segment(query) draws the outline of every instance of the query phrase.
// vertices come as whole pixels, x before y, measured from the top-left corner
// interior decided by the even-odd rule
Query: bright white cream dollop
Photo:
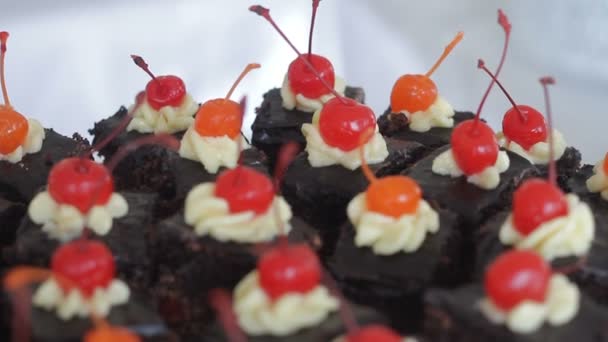
[[[486,168],[481,172],[479,173],[467,176],[467,181],[483,189],[488,190],[494,189],[500,184],[500,174],[506,171],[509,167],[510,161],[508,155],[505,151],[499,151],[497,159],[494,165]],[[432,171],[437,174],[444,176],[449,176],[453,178],[459,177],[465,175],[459,167],[453,156],[452,149],[448,149],[435,158],[432,165]]]
[[[206,171],[213,174],[217,172],[221,167],[232,168],[236,167],[240,156],[238,138],[243,150],[251,147],[240,134],[234,139],[232,139],[225,135],[220,137],[206,137],[199,134],[193,126],[188,128],[181,141],[179,152],[181,157],[202,163]]]
[[[77,317],[82,318],[90,316],[91,310],[96,316],[104,317],[108,315],[112,307],[128,303],[130,295],[130,291],[127,285],[119,279],[115,279],[106,287],[97,287],[91,297],[85,296],[81,291],[75,288],[66,293],[61,288],[54,278],[50,278],[41,285],[36,291],[32,299],[34,305],[49,311],[54,310],[59,318],[66,321]]]
[[[321,167],[333,165],[340,165],[351,170],[354,170],[361,166],[361,159],[358,147],[350,151],[345,151],[338,148],[327,145],[319,132],[318,119],[321,111],[316,111],[311,124],[303,124],[301,129],[307,143],[305,149],[308,153],[308,160],[312,167]],[[387,146],[383,136],[379,132],[377,124],[374,133],[370,139],[364,146],[364,153],[366,161],[370,164],[380,163],[386,159],[389,154]]]
[[[281,90],[282,104],[285,109],[290,110],[297,109],[304,112],[314,112],[321,109],[325,103],[335,96],[330,92],[321,96],[318,98],[308,98],[301,94],[294,93],[290,86],[289,80],[287,75],[285,75]],[[337,76],[336,75],[334,83],[334,89],[338,94],[343,95],[346,87],[345,81]]]
[[[539,142],[533,145],[527,150],[517,143],[506,138],[502,132],[498,132],[497,137],[500,145],[506,149],[519,155],[525,158],[535,165],[545,165],[549,163],[550,157],[550,150],[548,141]],[[567,144],[563,136],[559,131],[554,129],[552,135],[554,150],[554,160],[560,159],[564,153],[567,147]]]
[[[164,106],[158,111],[151,107],[146,97],[142,103],[132,114],[133,118],[127,127],[127,131],[136,131],[140,133],[168,133],[170,134],[186,130],[194,121],[194,116],[198,109],[198,104],[193,99],[190,94],[186,94],[182,102],[178,107],[168,106]],[[135,105],[132,105],[128,111],[132,111]]]
[[[359,247],[366,246],[371,247],[374,253],[381,255],[390,255],[400,252],[404,252],[408,253],[416,251],[423,243],[427,234],[437,232],[439,228],[439,215],[430,206],[426,201],[421,199],[418,208],[414,214],[405,214],[397,218],[392,217],[372,211],[367,208],[365,193],[360,193],[352,199],[347,208],[347,214],[355,230],[355,245]]]
[[[428,132],[432,127],[449,128],[453,127],[454,123],[453,117],[455,113],[453,107],[444,99],[438,95],[436,99],[427,109],[411,113],[406,110],[403,110],[399,112],[407,117],[409,121],[409,127],[412,131],[421,132]]]
[[[603,166],[604,161],[602,160],[596,164],[593,169],[594,174],[590,178],[586,180],[586,184],[587,188],[590,192],[596,193],[600,193],[601,197],[608,202],[608,176],[605,172]]]
[[[110,230],[114,219],[122,217],[126,215],[128,211],[128,205],[123,196],[117,193],[113,193],[108,202],[104,205],[95,205],[85,214],[81,213],[77,208],[71,205],[57,203],[47,191],[43,191],[35,196],[31,202],[28,209],[28,213],[31,220],[38,225],[42,225],[42,229],[49,237],[63,242],[71,240],[81,235],[83,229],[86,227],[90,229],[98,235],[106,235]]]
[[[286,336],[296,332],[301,329],[314,326],[325,320],[330,314],[338,309],[339,301],[330,295],[328,289],[320,285],[306,293],[288,293],[274,300],[269,298],[259,283],[257,271],[251,271],[236,287],[234,293],[234,302],[233,306],[240,327],[249,335],[255,336],[260,335]]]
[[[281,196],[276,196],[266,212],[256,215],[254,211],[246,211],[238,213],[230,213],[228,202],[222,198],[215,196],[215,183],[204,183],[196,186],[189,193],[185,202],[185,222],[194,227],[195,233],[199,236],[210,236],[220,241],[233,241],[243,243],[251,243],[268,241],[274,239],[284,229],[286,234],[292,229],[289,222],[292,217],[292,212],[289,205]],[[281,219],[277,223],[277,217]]]
[[[37,120],[33,119],[28,119],[28,131],[25,140],[22,145],[18,146],[14,151],[6,155],[0,154],[0,161],[7,161],[14,164],[20,162],[26,154],[31,154],[39,152],[41,150],[43,142],[45,138],[45,132],[43,127]]]
[[[568,205],[568,215],[555,218],[541,224],[533,231],[525,236],[518,232],[513,222],[513,216],[511,213],[500,229],[499,238],[504,245],[512,245],[518,249],[534,250],[541,255],[547,260],[552,260],[559,257],[578,256],[583,256],[588,252],[591,246],[595,232],[595,223],[593,215],[588,205],[580,200],[575,194],[567,194],[566,198]]]
[[[520,303],[512,309],[508,311],[504,311],[494,305],[489,298],[484,298],[479,304],[480,309],[487,319],[496,324],[505,324],[512,332],[523,334],[533,333],[541,327],[545,321],[554,326],[562,325],[567,323],[575,317],[579,309],[580,301],[580,293],[578,287],[570,282],[564,275],[556,274],[551,277],[546,298],[544,303],[526,300]]]

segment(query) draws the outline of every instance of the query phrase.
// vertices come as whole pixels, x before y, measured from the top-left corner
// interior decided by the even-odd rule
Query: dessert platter
[[[92,143],[77,133],[68,138],[18,112],[10,101],[4,68],[9,33],[0,31],[0,79],[3,103],[0,107],[0,340],[54,342],[218,341],[409,341],[608,341],[608,155],[594,165],[582,165],[580,153],[553,124],[548,88],[556,82],[551,76],[540,77],[539,97],[544,95],[545,111],[516,103],[499,77],[506,58],[512,27],[506,15],[498,9],[498,25],[504,36],[503,52],[494,72],[479,58],[478,72],[487,74],[490,82],[475,111],[455,110],[430,78],[465,36],[459,31],[427,73],[398,75],[389,98],[389,108],[378,117],[365,103],[364,90],[336,76],[329,58],[312,53],[314,24],[320,0],[313,0],[308,49],[303,54],[283,32],[266,7],[255,5],[248,9],[269,24],[295,53],[280,87],[268,91],[257,105],[250,140],[241,133],[247,99],[232,100],[232,93],[249,72],[262,67],[256,63],[247,64],[225,96],[212,99],[194,99],[179,76],[154,74],[142,56],[131,55],[132,61],[152,78],[129,106],[91,125]],[[487,124],[482,117],[484,102],[495,86],[510,100],[499,131]]]

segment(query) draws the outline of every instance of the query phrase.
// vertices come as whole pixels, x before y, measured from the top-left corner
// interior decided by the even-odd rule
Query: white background
[[[197,101],[223,96],[244,65],[250,62],[260,62],[263,67],[253,72],[235,93],[234,100],[246,93],[249,98],[247,130],[256,106],[267,89],[280,85],[286,68],[295,55],[263,19],[247,11],[253,0],[212,1],[204,0],[107,0],[101,1],[67,0],[0,0],[0,30],[10,30],[7,75],[10,95],[16,109],[65,134],[75,131],[83,133],[96,121],[115,112],[121,104],[128,105],[148,81],[147,75],[138,69],[128,57],[133,53],[144,56],[154,73],[180,75]],[[323,0],[320,5],[313,51],[331,58],[337,71],[349,84],[364,86],[369,104],[378,114],[386,109],[392,84],[403,73],[425,73],[457,30],[465,30],[465,39],[433,77],[441,93],[458,110],[475,110],[489,79],[475,67],[479,56],[493,69],[497,63],[504,36],[496,21],[496,10],[500,7],[507,12],[513,25],[511,48],[501,79],[519,103],[532,105],[544,112],[542,91],[537,78],[549,74],[556,77],[558,84],[551,89],[556,125],[565,135],[568,142],[582,150],[586,162],[596,162],[607,150],[608,111],[605,103],[608,99],[608,2],[601,0],[568,1],[564,0],[463,0],[453,1]],[[266,0],[260,4],[267,6],[279,24],[302,50],[306,49],[311,0]],[[482,115],[498,130],[508,103],[496,87]]]

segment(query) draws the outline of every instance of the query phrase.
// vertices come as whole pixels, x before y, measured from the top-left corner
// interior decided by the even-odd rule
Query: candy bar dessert
[[[498,10],[498,23],[504,33],[504,45],[495,71],[478,59],[479,77],[490,77],[475,113],[455,111],[431,78],[464,36],[459,31],[426,74],[406,74],[397,80],[390,94],[390,109],[378,118],[363,102],[363,90],[346,86],[328,59],[312,52],[312,39],[319,0],[311,0],[312,6],[308,51],[302,54],[276,24],[267,8],[255,4],[248,9],[266,20],[298,55],[289,65],[282,87],[266,93],[254,119],[252,141],[241,132],[248,97],[233,99],[235,88],[246,85],[249,72],[263,72],[259,63],[247,63],[229,89],[218,89],[221,96],[198,102],[188,92],[181,77],[155,75],[142,57],[132,54],[132,61],[152,78],[128,109],[123,107],[111,117],[92,122],[93,146],[77,134],[68,139],[13,110],[3,78],[8,32],[0,32],[0,84],[3,97],[0,118],[0,341],[74,342],[311,341],[351,342],[608,341],[608,154],[594,165],[581,165],[582,156],[553,125],[548,86],[556,82],[551,76],[541,78],[547,108],[543,111],[515,102],[498,78],[505,64],[512,27],[504,11]],[[483,113],[503,121],[497,128],[482,119],[483,106],[496,84],[512,106],[504,113]],[[458,83],[470,88],[468,78]]]
[[[363,88],[347,86],[345,81],[335,74],[333,66],[329,59],[317,54],[312,54],[312,41],[317,10],[320,0],[314,0],[312,4],[312,13],[309,37],[308,52],[304,55],[306,59],[296,58],[290,63],[281,88],[272,89],[265,94],[262,103],[256,111],[256,116],[252,126],[252,144],[266,153],[270,161],[270,165],[274,165],[279,147],[288,142],[296,142],[303,146],[307,143],[301,130],[302,124],[311,123],[314,112],[318,110],[330,99],[334,97],[333,90],[341,96],[347,97],[361,103],[365,101]],[[311,71],[307,64],[311,64],[318,71],[318,75]],[[275,22],[270,20],[271,24],[277,29]],[[279,30],[280,34],[285,38],[284,34]],[[329,90],[326,85],[330,86]],[[296,47],[289,43],[294,48]]]

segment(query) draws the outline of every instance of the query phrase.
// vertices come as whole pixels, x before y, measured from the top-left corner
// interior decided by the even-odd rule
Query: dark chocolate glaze
[[[45,137],[40,152],[25,155],[20,162],[14,164],[7,161],[0,161],[0,196],[12,201],[25,203],[29,203],[32,198],[47,181],[48,175],[53,165],[65,158],[75,156],[86,150],[89,146],[87,140],[75,133],[71,139],[57,133],[51,129],[45,129]]]
[[[256,336],[248,336],[248,342],[279,342],[284,341],[295,342],[332,341],[337,338],[343,336],[346,332],[346,328],[339,314],[336,312],[331,314],[328,318],[318,325],[313,327],[303,329],[293,334],[282,337],[266,335]],[[353,315],[356,321],[359,325],[376,324],[382,324],[386,323],[386,319],[381,314],[374,310],[366,307],[351,304]],[[199,340],[213,342],[226,340],[223,330],[220,326],[216,324],[211,327],[208,334]]]
[[[152,265],[147,245],[148,229],[152,221],[151,213],[155,204],[156,196],[151,194],[135,193],[121,193],[127,201],[129,206],[128,214],[122,218],[114,219],[112,228],[106,236],[96,236],[93,232],[89,237],[103,241],[110,249],[114,255],[119,277],[125,279],[133,289],[145,289],[150,283],[153,263]],[[16,263],[48,267],[53,253],[59,245],[59,241],[49,238],[46,233],[42,231],[41,226],[34,223],[26,216],[18,229],[14,251]]]
[[[425,297],[425,332],[431,341],[448,342],[485,342],[489,341],[500,342],[532,342],[587,341],[591,342],[608,341],[608,330],[605,325],[608,320],[608,312],[583,295],[581,299],[579,312],[571,321],[563,325],[555,326],[546,323],[535,332],[527,334],[515,334],[503,325],[497,325],[489,321],[479,310],[477,304],[484,296],[481,286],[477,285],[470,285],[454,290],[430,290]]]
[[[0,247],[12,244],[15,239],[15,233],[26,210],[26,206],[21,203],[11,201],[0,197]],[[2,259],[0,259],[0,265],[4,264]]]
[[[422,295],[425,289],[432,286],[453,286],[462,282],[467,276],[462,257],[462,236],[458,229],[455,214],[445,211],[440,211],[440,228],[438,232],[428,235],[419,249],[411,253],[400,252],[392,255],[377,255],[368,247],[357,247],[354,243],[355,231],[350,223],[344,224],[334,252],[326,262],[328,268],[346,295],[351,299],[359,303],[372,306],[388,313],[395,326],[409,333],[419,325],[422,315]]]
[[[451,134],[453,128],[446,128],[434,127],[426,132],[418,132],[410,130],[408,120],[406,116],[402,114],[391,114],[389,107],[378,119],[379,130],[383,135],[397,139],[417,142],[431,149],[434,149],[450,143]],[[475,115],[471,112],[464,111],[456,111],[454,117],[454,126],[465,120],[473,119]]]
[[[346,206],[353,197],[367,188],[368,182],[360,168],[354,170],[350,170],[340,165],[335,165],[323,167],[312,167],[308,161],[308,156],[305,152],[298,155],[286,171],[282,186],[283,194],[292,207],[295,215],[302,218],[321,231],[324,247],[324,252],[331,250],[339,232],[339,228],[346,220]],[[369,165],[378,176],[397,174],[413,163],[426,150],[421,144],[391,139],[386,139],[389,155],[382,163]]]
[[[558,184],[564,191],[568,191],[568,180],[580,169],[581,165],[581,153],[576,148],[572,147],[567,147],[563,155],[556,161],[557,179]],[[536,165],[540,173],[540,177],[544,178],[548,177],[548,165]]]
[[[306,142],[301,130],[302,123],[310,123],[312,120],[313,113],[303,112],[296,109],[289,111],[282,107],[282,99],[279,88],[275,88],[270,90],[264,95],[262,104],[256,110],[257,115],[252,125],[252,145],[263,151],[268,157],[272,167],[276,160],[278,152],[281,146],[288,142],[297,142],[300,146],[304,147]],[[365,95],[362,88],[347,86],[345,90],[345,96],[356,100],[361,103],[364,103]]]
[[[513,153],[507,151],[510,161],[510,165],[508,170],[500,174],[501,181],[496,189],[484,190],[468,182],[465,176],[454,178],[447,176],[438,175],[432,172],[433,160],[440,154],[450,148],[449,144],[436,150],[418,162],[404,173],[415,179],[422,189],[423,195],[429,201],[456,213],[464,224],[463,228],[469,232],[477,230],[480,222],[502,208],[510,204],[513,191],[523,180],[538,174],[537,168],[523,158]]]
[[[206,293],[211,289],[220,287],[232,289],[248,272],[255,268],[257,258],[256,255],[265,244],[222,242],[208,236],[204,237],[196,237],[192,227],[184,222],[183,211],[157,224],[152,240],[153,262],[159,266],[159,279],[155,291],[161,312],[169,324],[182,334],[200,331],[202,322],[206,321],[214,314],[206,302]],[[315,249],[320,248],[320,239],[316,231],[302,221],[294,217],[291,221],[292,228],[287,237],[293,243],[308,243]]]

